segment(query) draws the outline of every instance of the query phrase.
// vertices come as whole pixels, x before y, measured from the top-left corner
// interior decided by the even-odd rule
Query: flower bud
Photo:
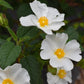
[[[0,13],[0,26],[4,27],[8,26],[8,21],[5,15],[6,14]]]

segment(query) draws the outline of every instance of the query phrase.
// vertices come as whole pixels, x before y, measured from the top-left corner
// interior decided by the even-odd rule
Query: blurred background
[[[64,21],[66,24],[62,29],[57,32],[66,32],[69,36],[69,40],[75,39],[78,40],[81,46],[82,53],[81,54],[83,57],[84,59],[84,0],[38,0],[40,1],[47,4],[47,5],[58,9],[60,13],[65,13],[65,21]],[[30,8],[29,3],[33,1],[34,0],[4,0],[7,1],[13,8],[14,9],[10,9],[5,7],[1,5],[0,8],[0,12],[4,13],[8,19],[9,24],[11,28],[16,33],[18,37],[22,37],[24,34],[25,33],[21,33],[21,27],[18,26],[20,26],[19,19],[21,16],[25,16],[30,14],[33,13],[31,9]],[[84,60],[82,60],[78,63],[74,63],[76,67],[74,68],[72,72],[73,74],[73,83],[71,84],[84,84]],[[4,39],[9,39],[10,35],[9,35],[7,30],[0,26],[1,27],[0,30],[0,45],[6,40]],[[37,50],[39,53],[38,45],[36,48],[35,44],[36,45],[38,44],[40,47],[40,44],[38,40],[38,38],[34,38],[36,39],[33,39],[33,43],[30,44],[33,45],[33,46],[27,46],[26,41],[25,43],[26,47],[30,48],[30,50],[26,50],[27,52],[32,53],[31,51],[35,51]],[[46,74],[47,70],[46,65],[44,65],[42,71],[42,77],[44,81],[44,84],[47,84],[46,79]],[[44,34],[42,34],[38,37],[41,37],[40,40],[45,39]],[[35,46],[36,49],[31,49],[33,48],[31,47]],[[29,29],[24,29],[24,31],[28,30]],[[37,39],[37,42],[34,40]],[[32,33],[31,31],[30,33]],[[30,35],[29,33],[28,35]],[[29,40],[28,42],[30,42]]]

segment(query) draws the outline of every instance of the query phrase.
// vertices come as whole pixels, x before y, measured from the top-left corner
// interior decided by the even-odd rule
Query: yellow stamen
[[[41,27],[49,26],[48,25],[48,21],[47,17],[43,16],[44,17],[40,17],[38,21]]]
[[[65,54],[64,50],[62,49],[57,49],[54,53],[59,59],[63,58]]]
[[[59,70],[58,74],[59,78],[64,79],[62,78],[66,77],[66,73],[67,74],[65,70],[61,69],[62,70]]]
[[[12,80],[8,79],[4,79],[6,80],[3,80],[2,84],[14,84]]]

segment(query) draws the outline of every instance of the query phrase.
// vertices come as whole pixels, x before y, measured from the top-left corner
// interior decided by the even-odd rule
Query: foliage
[[[0,66],[1,68],[5,68],[8,66],[14,64],[12,63],[20,62],[25,69],[29,72],[31,79],[31,84],[43,84],[42,75],[42,70],[43,70],[45,65],[47,65],[47,71],[52,72],[50,73],[54,74],[56,73],[56,69],[54,69],[48,65],[48,62],[46,61],[41,60],[39,53],[40,53],[40,49],[42,40],[44,39],[46,34],[42,31],[38,29],[38,28],[34,26],[30,27],[25,27],[21,26],[19,22],[19,18],[22,16],[27,16],[25,15],[33,14],[33,13],[29,5],[30,2],[34,0],[0,0],[0,7],[1,5],[0,14]],[[64,22],[68,25],[66,25],[59,30],[58,32],[63,32],[67,33],[69,37],[69,40],[75,39],[80,43],[82,52],[84,52],[84,4],[84,0],[73,0],[69,1],[65,0],[38,0],[45,3],[49,6],[51,6],[56,8],[62,13],[66,13],[65,20]],[[84,68],[84,59],[77,64],[79,67]],[[78,8],[78,9],[76,8],[77,6]],[[58,33],[57,32],[53,32],[56,33]],[[12,23],[14,24],[11,24]]]

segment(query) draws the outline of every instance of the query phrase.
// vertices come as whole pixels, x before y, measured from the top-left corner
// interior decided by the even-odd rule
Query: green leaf
[[[0,67],[4,68],[8,66],[9,65],[10,65],[15,62],[19,55],[21,51],[21,47],[20,46],[16,46],[11,42],[7,42],[3,44],[0,49]]]
[[[40,30],[35,27],[24,27],[20,26],[17,31],[17,34],[18,38],[22,39],[20,40],[24,40],[28,39],[29,40],[38,35],[39,31]]]
[[[79,62],[78,62],[77,66],[79,66],[84,69],[84,59],[83,59]]]
[[[23,3],[25,4],[21,4],[18,9],[17,12],[18,18],[20,18],[22,16],[26,16],[33,13],[31,10],[31,9],[28,3]]]
[[[71,26],[72,27],[68,27],[66,31],[65,29],[65,33],[67,33],[69,37],[69,40],[75,39],[78,40],[79,38],[79,33]]]
[[[10,9],[13,9],[11,5],[7,2],[4,0],[0,0],[0,5]]]
[[[28,56],[26,57],[22,59],[21,58],[21,63],[24,68],[27,69],[30,75],[31,81],[30,80],[31,84],[43,84],[42,81],[41,74],[41,70],[40,66],[38,62],[34,56]]]

